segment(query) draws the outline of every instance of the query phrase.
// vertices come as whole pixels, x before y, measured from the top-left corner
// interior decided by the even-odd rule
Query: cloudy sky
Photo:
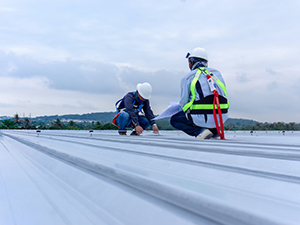
[[[209,58],[209,66],[217,69],[224,75],[230,102],[230,118],[252,119],[263,122],[300,122],[300,0],[278,0],[150,0],[146,1],[130,0],[103,1],[99,0],[0,0],[0,116],[18,114],[33,117],[47,115],[80,114],[86,113],[114,111],[114,103],[129,91],[135,90],[137,83],[146,81],[152,84],[153,90],[151,102],[155,114],[160,114],[166,109],[170,101],[180,101],[180,80],[189,70],[185,57],[186,53],[196,47],[202,47],[207,50]]]

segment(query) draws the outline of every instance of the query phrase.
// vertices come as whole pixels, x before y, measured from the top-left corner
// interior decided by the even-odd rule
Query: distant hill
[[[51,122],[57,118],[61,119],[61,120],[65,119],[66,120],[71,120],[90,121],[99,121],[102,123],[107,123],[111,122],[115,115],[115,112],[100,112],[98,113],[91,113],[79,115],[80,114],[72,114],[62,115],[44,116],[32,118],[32,121],[41,121],[47,123]]]
[[[228,118],[226,122],[224,124],[225,127],[230,127],[235,129],[239,129],[247,126],[254,126],[259,122],[257,121],[246,119],[229,118]]]
[[[53,121],[57,118],[61,119],[62,120],[67,120],[88,121],[99,121],[103,124],[107,123],[111,123],[115,115],[115,112],[100,112],[96,113],[91,113],[79,115],[79,114],[56,115],[50,116],[44,116],[32,118],[32,121],[40,121],[45,123],[49,123]],[[240,128],[248,126],[254,126],[258,123],[257,121],[245,119],[230,118],[225,122],[224,126],[226,126],[234,128]],[[160,124],[169,129],[173,129],[169,122],[169,118],[164,119],[156,121],[159,126]]]

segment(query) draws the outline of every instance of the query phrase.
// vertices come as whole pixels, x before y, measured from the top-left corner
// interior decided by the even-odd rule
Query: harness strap
[[[116,120],[117,120],[117,119],[121,112],[120,111],[118,108],[118,104],[123,100],[121,99],[119,100],[115,103],[116,113],[115,117],[113,118],[112,123],[116,125],[118,127],[119,127]]]
[[[226,98],[227,96],[227,90],[224,84],[220,79],[211,72],[206,69],[202,70],[207,74],[209,74],[213,79],[222,89],[224,92]]]
[[[225,86],[219,78],[209,71],[204,67],[200,67],[197,71],[191,83],[190,88],[190,89],[192,96],[191,100],[186,104],[183,107],[183,111],[186,112],[189,108],[191,111],[200,110],[211,110],[214,108],[212,104],[211,103],[203,104],[203,102],[197,101],[195,101],[196,93],[196,87],[195,89],[196,84],[200,77],[203,71],[204,72],[210,75],[210,76],[222,89],[226,98],[226,104],[224,101],[220,106],[223,111],[229,108],[229,102],[227,99],[227,91]],[[212,98],[211,101],[213,100]]]
[[[208,74],[206,74],[207,79],[208,83],[212,82],[212,84],[210,84],[211,91],[212,91],[214,95],[213,106],[213,114],[216,127],[216,129],[218,133],[219,134],[221,139],[225,140],[224,131],[222,116],[222,115],[219,98],[219,93],[218,93],[216,88],[211,80],[211,76]],[[217,108],[219,116],[220,127],[219,128],[218,119],[216,114],[216,110],[215,103],[217,106]]]
[[[216,113],[216,109],[214,107],[213,112],[214,118],[216,126],[217,131],[221,138],[221,139],[225,140],[224,131],[224,129],[222,117],[221,110],[219,106],[219,100],[218,95],[215,95],[215,96],[213,104],[214,106],[216,102],[217,103],[218,109],[219,118],[220,122],[220,129],[219,126]]]
[[[118,104],[124,99],[122,99],[118,100],[115,104],[116,112],[116,114],[118,114],[120,110],[119,111]]]
[[[202,72],[199,68],[196,73],[193,80],[192,80],[190,89],[192,94],[192,99],[185,105],[184,105],[183,109],[184,113],[187,109],[190,109],[188,108],[192,109],[194,101],[196,96],[195,89],[196,82],[197,82]]]
[[[118,107],[118,105],[123,99],[123,98],[119,100],[115,103],[116,113],[116,114],[112,122],[114,124],[119,127],[117,123],[117,119],[121,112],[123,112],[125,108],[120,110]],[[142,102],[136,110],[135,108],[136,112],[137,113],[142,111],[143,104]],[[136,96],[136,91],[134,94],[135,100],[134,100],[132,105],[134,106],[136,101],[137,101]]]

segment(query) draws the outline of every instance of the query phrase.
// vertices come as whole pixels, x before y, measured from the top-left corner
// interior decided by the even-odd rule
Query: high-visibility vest
[[[185,113],[188,109],[189,110],[191,114],[213,114],[213,104],[214,94],[209,95],[205,97],[202,99],[195,101],[196,93],[196,89],[195,91],[196,84],[200,77],[202,73],[203,72],[210,75],[213,79],[217,85],[219,85],[222,90],[223,90],[225,97],[220,95],[219,97],[220,101],[220,106],[222,114],[223,113],[227,113],[229,108],[229,103],[227,99],[227,92],[226,87],[221,80],[217,78],[214,74],[209,71],[204,67],[199,67],[201,68],[198,68],[193,80],[192,81],[190,86],[190,90],[192,94],[192,98],[191,99],[188,103],[184,105],[183,110]],[[215,104],[215,109],[217,109],[217,107]]]

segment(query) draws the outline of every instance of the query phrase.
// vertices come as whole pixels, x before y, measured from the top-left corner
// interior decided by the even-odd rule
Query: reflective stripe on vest
[[[195,87],[196,83],[198,80],[202,72],[201,70],[197,70],[196,74],[195,74],[194,78],[191,83],[190,89],[192,94],[192,97],[191,101],[184,105],[186,106],[183,107],[183,108],[184,113],[187,109],[192,107],[193,105],[193,103],[195,99],[196,94],[195,91]]]
[[[212,110],[213,108],[213,104],[195,104],[194,106],[193,104],[192,110]],[[229,104],[220,104],[220,108],[223,109],[227,109],[229,108],[228,105]],[[217,105],[215,105],[215,109],[217,109]]]
[[[202,67],[198,69],[191,83],[190,90],[192,94],[192,96],[191,101],[184,105],[183,110],[184,112],[188,110],[188,109],[193,110],[212,110],[213,108],[213,103],[209,104],[193,104],[195,100],[196,94],[195,88],[196,84],[199,79],[202,72],[204,72],[210,75],[214,80],[222,89],[225,95],[226,98],[227,96],[227,91],[225,86],[214,74],[209,71],[204,67]],[[229,103],[227,100],[227,104],[220,104],[220,108],[223,109],[228,109],[229,107]],[[215,108],[217,109],[216,105]]]

